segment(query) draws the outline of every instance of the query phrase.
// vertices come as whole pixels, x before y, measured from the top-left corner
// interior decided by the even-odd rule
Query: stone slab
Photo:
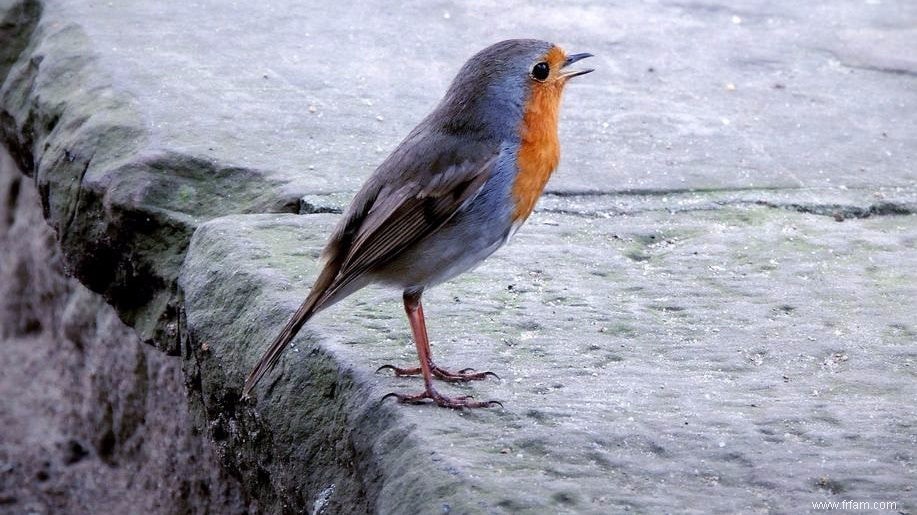
[[[188,349],[200,362],[201,388],[223,430],[222,453],[252,475],[247,447],[253,419],[285,455],[310,456],[331,447],[352,463],[352,475],[308,476],[308,462],[263,463],[276,492],[291,489],[290,478],[270,471],[291,466],[307,506],[319,495],[357,479],[381,512],[671,512],[685,509],[718,512],[796,512],[812,510],[812,501],[855,499],[898,502],[899,511],[913,510],[917,501],[914,447],[917,362],[913,306],[917,300],[917,226],[914,215],[875,216],[838,222],[833,217],[763,206],[726,206],[717,210],[674,213],[651,211],[600,218],[572,214],[540,213],[509,244],[475,271],[427,293],[425,303],[435,360],[444,365],[496,371],[503,380],[441,387],[443,391],[502,401],[506,408],[460,412],[428,406],[412,407],[378,402],[385,392],[419,390],[421,381],[371,373],[384,363],[408,364],[416,360],[397,292],[366,289],[314,318],[277,368],[258,389],[256,405],[237,403],[243,376],[308,290],[319,251],[336,215],[261,215],[226,217],[207,223],[196,232],[182,273]],[[333,421],[330,440],[313,438],[315,416]],[[330,498],[346,509],[346,496]]]

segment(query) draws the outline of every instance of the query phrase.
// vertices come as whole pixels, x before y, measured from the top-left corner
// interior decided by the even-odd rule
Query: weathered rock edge
[[[237,481],[220,465],[209,436],[198,429],[188,403],[181,360],[140,342],[134,331],[123,323],[110,305],[64,272],[56,237],[44,221],[36,188],[15,166],[0,146],[0,370],[0,471],[0,513],[196,513],[247,514],[258,508],[246,500]]]
[[[173,355],[178,352],[175,282],[190,235],[201,221],[230,213],[297,211],[298,200],[284,201],[276,183],[265,178],[261,171],[223,165],[158,147],[151,139],[132,96],[112,86],[113,81],[102,69],[83,30],[35,0],[22,0],[0,9],[1,38],[5,43],[0,50],[0,138],[24,172],[33,178],[39,190],[45,217],[58,235],[69,272],[112,304],[125,322],[135,328],[142,339]]]

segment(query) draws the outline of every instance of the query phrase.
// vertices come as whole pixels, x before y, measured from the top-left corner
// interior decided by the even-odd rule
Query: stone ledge
[[[356,495],[381,512],[485,511],[661,512],[702,505],[714,511],[787,511],[842,492],[845,498],[895,499],[909,507],[911,414],[917,358],[909,344],[915,334],[907,299],[915,299],[917,226],[913,216],[888,216],[837,223],[826,217],[752,206],[676,214],[653,212],[595,220],[556,214],[537,215],[515,240],[476,271],[427,293],[426,307],[435,357],[443,364],[494,370],[504,379],[442,389],[505,402],[506,409],[458,413],[433,407],[403,407],[378,403],[384,392],[420,389],[419,381],[371,374],[380,364],[416,360],[396,293],[364,290],[311,321],[278,367],[258,389],[256,406],[237,402],[243,376],[306,293],[322,243],[336,215],[258,215],[225,217],[206,223],[195,233],[181,276],[186,321],[182,330],[203,398],[226,464],[308,505],[331,487],[330,501],[345,512]],[[335,466],[319,473],[310,466],[314,460]],[[852,413],[869,414],[869,426]]]

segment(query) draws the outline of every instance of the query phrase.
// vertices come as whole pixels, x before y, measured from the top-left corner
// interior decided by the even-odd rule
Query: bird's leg
[[[418,394],[410,395],[395,393],[390,393],[382,398],[394,397],[403,403],[421,404],[428,398],[440,406],[458,409],[463,408],[488,407],[501,404],[496,401],[473,401],[470,395],[453,398],[447,397],[434,390],[432,381],[433,365],[430,356],[428,340],[421,302],[422,292],[412,293],[404,292],[404,305],[411,327],[413,337],[417,351],[420,364],[419,368],[424,380],[425,390]],[[396,372],[398,375],[398,369],[393,368]]]
[[[420,298],[421,294],[416,294],[416,307],[409,307],[408,293],[404,297],[405,308],[414,333],[415,343],[418,347],[418,353],[422,366],[425,362],[434,377],[449,382],[464,382],[484,379],[490,376],[500,379],[495,373],[489,371],[481,372],[476,372],[471,368],[467,368],[454,372],[440,367],[433,362],[428,341],[424,315]],[[392,370],[397,377],[423,375],[423,366],[411,368],[402,368],[387,364],[378,368],[376,372],[388,369]],[[415,322],[423,336],[422,341],[423,349],[419,348],[421,344],[416,335]]]

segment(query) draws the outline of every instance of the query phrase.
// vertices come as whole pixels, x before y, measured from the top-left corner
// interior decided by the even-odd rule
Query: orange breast
[[[534,83],[525,110],[521,130],[521,143],[517,157],[517,174],[512,190],[515,206],[513,213],[513,222],[517,224],[525,221],[532,211],[548,180],[558,164],[560,156],[560,150],[557,131],[559,108],[563,86],[562,81]],[[549,61],[562,60],[562,54],[556,58],[549,53]]]

